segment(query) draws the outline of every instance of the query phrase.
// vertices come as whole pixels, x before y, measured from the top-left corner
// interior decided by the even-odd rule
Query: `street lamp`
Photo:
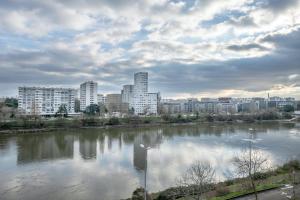
[[[140,147],[144,149],[145,151],[145,161],[144,176],[144,200],[148,199],[147,198],[147,192],[146,187],[147,187],[146,183],[148,182],[146,182],[147,176],[147,152],[150,148],[151,150],[151,147],[145,147],[145,146],[144,144],[140,144]]]

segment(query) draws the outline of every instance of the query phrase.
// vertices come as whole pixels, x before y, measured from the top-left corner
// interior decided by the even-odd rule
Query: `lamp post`
[[[250,166],[250,175],[252,171],[252,148],[253,134],[254,129],[250,128],[249,129],[250,134],[249,145],[249,149],[250,163],[249,162]]]
[[[145,147],[145,146],[144,144],[140,144],[140,147],[144,149],[145,151],[145,161],[144,176],[144,200],[147,200],[147,188],[146,190],[147,184],[147,152],[150,148],[151,150],[151,147]]]

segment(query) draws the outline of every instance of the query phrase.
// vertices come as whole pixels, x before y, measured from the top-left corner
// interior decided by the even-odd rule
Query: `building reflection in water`
[[[73,148],[74,140],[74,135],[54,134],[49,135],[39,135],[38,137],[34,137],[31,135],[26,136],[18,137],[17,141],[18,151],[17,160],[17,164],[24,164],[32,162],[47,161],[47,160],[73,158],[74,146]]]
[[[98,138],[99,142],[99,146],[100,154],[104,154],[105,146],[105,136],[102,134],[100,134]]]
[[[160,130],[146,132],[142,134],[137,134],[134,139],[133,152],[133,163],[134,167],[138,170],[145,170],[145,169],[147,165],[147,153],[146,148],[157,148],[162,142],[162,130],[158,129]],[[141,148],[141,144],[145,147],[143,148],[142,146]]]
[[[90,159],[96,159],[97,153],[97,141],[98,135],[93,133],[84,133],[86,134],[81,134],[79,137],[79,151],[82,158],[87,160]]]

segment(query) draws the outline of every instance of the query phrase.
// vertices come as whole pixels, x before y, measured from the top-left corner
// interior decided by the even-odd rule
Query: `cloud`
[[[298,76],[299,78],[299,74],[292,74],[288,76],[288,79],[292,80],[297,78]]]
[[[263,7],[265,7],[265,8],[273,10],[275,12],[281,11],[290,8],[299,4],[299,0],[284,0],[286,1],[278,0],[265,0],[267,1],[262,1],[263,3]]]
[[[274,85],[282,85],[286,88],[296,88],[300,83],[295,74],[299,74],[298,58],[300,45],[299,40],[300,8],[299,1],[293,0],[282,1],[274,0],[244,0],[240,1],[198,0],[185,1],[157,0],[132,1],[106,0],[42,1],[32,0],[19,2],[4,0],[0,2],[0,13],[2,17],[0,21],[0,46],[2,50],[0,54],[0,86],[3,90],[2,95],[16,95],[16,85],[29,84],[63,85],[77,87],[81,82],[92,79],[99,82],[100,87],[99,92],[106,93],[119,92],[122,84],[132,83],[133,73],[141,70],[150,72],[150,86],[155,91],[160,90],[164,96],[177,96],[181,94],[192,95],[209,93],[220,94],[225,93],[236,94],[261,95],[263,91],[274,90]],[[291,92],[286,95],[297,95]]]
[[[243,45],[230,45],[226,48],[233,51],[247,51],[252,49],[262,51],[268,50],[269,49],[265,47],[258,44],[247,44]]]

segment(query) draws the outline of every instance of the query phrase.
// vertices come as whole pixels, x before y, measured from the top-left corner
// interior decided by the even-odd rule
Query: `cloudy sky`
[[[0,0],[0,96],[8,96],[17,95],[17,87],[38,85],[47,86],[79,87],[80,82],[93,79],[99,83],[99,93],[112,93],[119,92],[123,84],[133,83],[133,73],[139,71],[148,71],[151,91],[160,91],[163,97],[208,97],[227,96],[242,97],[271,95],[290,96],[300,98],[300,0],[156,0],[46,0]]]

